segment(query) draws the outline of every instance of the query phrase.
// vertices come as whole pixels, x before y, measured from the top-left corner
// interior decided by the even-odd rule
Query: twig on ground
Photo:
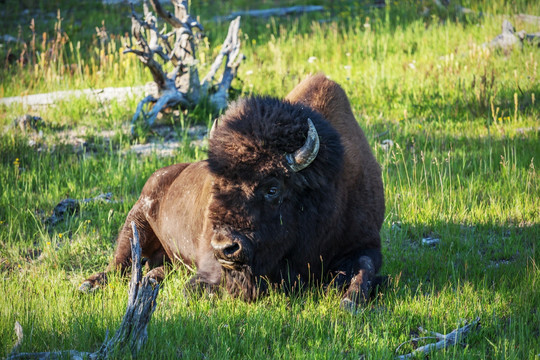
[[[436,343],[427,344],[416,349],[412,352],[404,355],[397,356],[396,359],[408,359],[420,353],[427,354],[431,352],[455,345],[464,339],[469,331],[480,323],[480,319],[478,316],[474,321],[467,323],[462,327],[457,329],[446,335],[431,331],[427,331],[422,328],[419,328],[420,332],[429,333],[433,336],[415,338],[401,344],[396,348],[396,353],[405,344],[415,341],[430,339],[437,339]]]

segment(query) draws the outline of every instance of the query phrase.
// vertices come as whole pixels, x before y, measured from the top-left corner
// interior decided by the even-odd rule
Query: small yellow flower
[[[18,268],[22,268],[23,267],[19,264],[18,263]]]
[[[51,242],[49,241],[46,243],[49,247],[51,244]]]
[[[59,236],[58,237],[61,239],[63,236],[63,234],[61,233],[57,235]]]

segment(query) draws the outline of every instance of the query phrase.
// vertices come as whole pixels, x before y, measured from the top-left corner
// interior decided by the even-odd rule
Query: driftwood
[[[131,240],[132,260],[132,276],[130,282],[127,308],[121,324],[119,328],[111,339],[106,339],[99,349],[94,353],[69,350],[50,352],[28,353],[16,353],[23,340],[22,326],[16,321],[15,330],[18,339],[12,350],[11,354],[5,360],[24,359],[68,359],[76,360],[89,359],[93,360],[109,358],[115,354],[128,351],[134,358],[147,340],[147,327],[156,305],[156,301],[159,291],[159,285],[155,279],[148,276],[142,277],[141,250],[138,233],[134,222],[131,222],[133,236]]]
[[[199,103],[201,99],[207,97],[217,110],[222,110],[227,106],[228,90],[240,64],[244,57],[240,52],[240,40],[238,36],[240,25],[240,17],[236,17],[230,24],[227,36],[217,57],[208,74],[200,81],[197,67],[198,61],[196,55],[196,39],[203,31],[202,25],[187,13],[188,1],[171,0],[175,10],[174,15],[162,8],[159,0],[149,0],[156,14],[172,27],[173,31],[166,33],[158,29],[158,18],[150,11],[146,0],[143,5],[144,19],[137,15],[132,7],[132,34],[136,41],[139,49],[134,49],[128,46],[124,53],[134,53],[151,71],[154,82],[154,91],[139,102],[132,120],[132,127],[142,114],[149,126],[153,124],[159,112],[167,108],[179,106],[185,109],[190,109]],[[225,67],[222,77],[218,84],[213,83],[215,76],[224,61]],[[170,63],[174,66],[171,71],[165,72],[163,65]],[[150,104],[154,105],[148,112],[143,111]],[[214,85],[218,90],[212,92]],[[147,39],[145,34],[149,34]]]
[[[314,12],[324,11],[324,7],[317,5],[307,5],[303,6],[295,6],[280,8],[274,8],[258,10],[252,10],[240,11],[232,12],[229,16],[215,17],[214,20],[217,21],[228,21],[234,19],[239,16],[243,16],[258,17],[266,18],[274,16],[283,16],[301,14],[305,13]]]
[[[526,22],[535,24],[540,25],[540,16],[531,15],[527,14],[520,14],[516,16],[519,20]]]
[[[422,353],[427,354],[431,352],[455,345],[464,339],[470,330],[478,326],[480,319],[478,316],[474,321],[467,323],[462,327],[456,329],[450,333],[445,335],[440,333],[427,331],[422,328],[419,328],[420,332],[429,333],[433,336],[416,338],[403,343],[396,348],[396,353],[404,344],[421,340],[432,339],[438,340],[436,342],[422,346],[416,349],[412,352],[404,355],[397,356],[396,359],[408,359]]]

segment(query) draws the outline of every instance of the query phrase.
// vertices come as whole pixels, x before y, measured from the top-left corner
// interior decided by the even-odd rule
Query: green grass
[[[428,3],[431,13],[424,17],[422,3],[408,0],[377,11],[357,2],[334,1],[325,13],[286,19],[242,20],[243,51],[247,57],[233,85],[241,95],[255,94],[286,95],[306,74],[322,71],[342,85],[382,167],[387,209],[382,231],[384,262],[382,273],[390,275],[390,286],[354,316],[338,308],[340,293],[316,288],[290,297],[276,291],[252,305],[226,296],[184,296],[183,287],[190,275],[186,269],[172,270],[161,290],[141,358],[251,358],[392,359],[398,345],[418,335],[418,326],[442,333],[450,332],[465,319],[481,318],[481,327],[468,335],[466,348],[459,346],[429,355],[436,359],[537,359],[540,352],[540,223],[539,208],[540,109],[539,48],[528,45],[506,53],[481,47],[499,33],[503,18],[509,18],[517,30],[538,31],[537,25],[521,22],[511,14],[540,14],[540,6],[531,2],[462,2],[483,16],[445,12]],[[204,159],[206,149],[192,147],[184,129],[188,124],[208,124],[214,116],[204,105],[175,123],[171,115],[163,118],[183,144],[173,157],[137,156],[127,151],[133,143],[148,141],[153,135],[131,140],[126,127],[140,98],[106,104],[89,99],[71,99],[47,108],[0,107],[0,294],[0,356],[6,356],[16,341],[13,324],[19,320],[26,336],[19,351],[47,351],[69,349],[93,352],[120,323],[126,304],[127,280],[115,277],[103,291],[81,296],[76,289],[85,276],[102,269],[111,258],[115,237],[148,176],[156,169],[172,163]],[[41,2],[35,7],[53,15],[60,7],[64,42],[55,50],[59,60],[54,62],[40,54],[53,49],[54,41],[42,44],[42,31],[54,40],[55,15],[36,20],[36,58],[23,65],[15,63],[0,69],[0,97],[76,88],[142,85],[152,77],[133,56],[121,55],[122,37],[131,27],[126,6],[105,7],[97,3],[80,7],[69,1]],[[223,5],[192,1],[193,13],[200,14],[210,40],[201,45],[201,66],[206,69],[226,34],[226,25],[204,20],[250,5],[237,0]],[[111,191],[114,203],[94,202],[83,205],[79,213],[50,228],[43,223],[63,198],[90,198]],[[11,11],[5,22],[6,32],[16,36],[18,24],[28,44],[32,34],[16,15],[28,3],[7,2]],[[28,113],[41,116],[44,122],[37,131],[23,133],[11,125],[13,118]],[[102,48],[92,32],[104,20],[112,41]],[[87,145],[76,150],[63,138],[68,132],[79,133]],[[422,245],[422,238],[429,236],[441,239],[437,247]],[[308,2],[262,2],[261,7],[283,6]],[[380,145],[388,138],[395,144],[388,150]],[[411,352],[414,346],[408,343],[399,353]],[[11,44],[13,53],[22,50]],[[9,48],[1,47],[3,57]]]

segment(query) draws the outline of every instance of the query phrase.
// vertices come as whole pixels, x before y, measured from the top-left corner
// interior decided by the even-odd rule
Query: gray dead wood
[[[505,50],[509,49],[516,45],[522,46],[522,42],[524,35],[522,32],[516,33],[514,28],[512,24],[508,20],[504,20],[502,26],[502,30],[501,34],[497,35],[493,40],[488,43],[486,43],[483,45],[493,48],[499,48]]]
[[[540,25],[540,16],[531,15],[527,14],[520,14],[516,16],[516,17],[522,21],[535,24]]]
[[[191,109],[204,98],[208,97],[210,101],[219,112],[227,106],[228,93],[232,81],[244,56],[240,52],[240,40],[238,35],[240,27],[240,17],[236,17],[230,24],[228,33],[219,55],[206,76],[200,82],[197,64],[197,37],[201,36],[203,29],[202,25],[187,13],[188,1],[171,0],[174,7],[174,13],[164,10],[158,0],[149,0],[155,13],[169,25],[173,30],[167,34],[164,30],[159,30],[158,18],[150,11],[146,1],[143,3],[144,18],[139,17],[132,7],[132,34],[137,43],[138,49],[129,47],[123,52],[135,54],[149,68],[155,84],[154,91],[139,102],[132,120],[132,134],[134,125],[142,115],[148,125],[152,126],[159,112],[167,108],[179,106],[184,109]],[[224,62],[225,67],[220,81],[215,85],[213,81],[217,72]],[[163,69],[170,62],[174,68],[168,72]],[[218,91],[212,92],[214,85]],[[153,105],[149,111],[144,110]]]
[[[138,97],[142,94],[144,94],[144,89],[143,85],[138,87],[127,87],[115,88],[111,87],[100,89],[67,90],[48,93],[20,96],[0,98],[0,104],[8,106],[16,104],[21,104],[25,107],[46,106],[52,106],[61,101],[66,101],[71,99],[84,97],[102,103],[108,102],[114,99],[118,101],[123,101],[131,97]]]
[[[527,33],[525,36],[526,39],[531,43],[540,46],[540,32],[535,32],[537,33]]]
[[[516,43],[521,49],[523,46],[523,42],[526,40],[532,44],[540,45],[540,33],[528,33],[524,30],[518,31],[516,32],[513,25],[507,20],[504,20],[502,26],[502,32],[489,42],[482,45],[484,46],[488,46],[495,49],[510,50]],[[524,13],[518,16],[525,16]],[[525,15],[530,17],[534,17],[531,15]],[[536,18],[540,19],[540,17]]]
[[[516,32],[512,24],[508,20],[504,20],[502,26],[502,32],[498,35],[491,41],[483,44],[483,46],[487,46],[491,48],[497,49],[501,49],[507,51],[511,49],[517,44],[521,49],[523,46],[523,42],[526,40],[534,45],[535,43],[540,46],[540,33],[527,33],[523,30]],[[524,14],[519,15],[524,17]]]
[[[433,336],[416,338],[403,343],[396,348],[396,354],[403,344],[415,341],[430,339],[435,339],[437,342],[422,346],[416,349],[412,352],[404,355],[397,356],[396,359],[407,359],[422,353],[427,354],[433,351],[439,350],[447,347],[456,345],[464,339],[470,330],[477,327],[480,321],[478,316],[474,321],[467,323],[462,327],[458,328],[446,335],[434,332],[427,331],[422,328],[419,328],[420,332],[429,333]]]
[[[147,326],[156,307],[156,301],[159,291],[159,285],[156,280],[148,276],[142,277],[141,250],[138,233],[134,222],[132,222],[133,239],[131,237],[132,263],[132,275],[129,286],[128,302],[126,311],[120,326],[112,338],[106,340],[96,352],[83,352],[72,350],[32,353],[15,353],[23,340],[22,327],[16,323],[15,330],[18,339],[10,355],[5,360],[24,359],[37,359],[41,360],[56,359],[64,359],[68,358],[73,360],[92,359],[90,360],[107,359],[116,354],[128,351],[134,358],[147,340]]]
[[[48,226],[54,226],[63,221],[68,217],[74,215],[78,214],[80,210],[80,204],[86,204],[92,202],[99,201],[103,201],[109,203],[113,203],[112,199],[112,193],[108,192],[110,193],[101,194],[95,197],[82,199],[83,200],[68,198],[63,200],[58,203],[53,210],[52,216],[45,220],[45,224]]]
[[[243,16],[258,17],[266,18],[274,16],[281,16],[294,15],[312,12],[324,11],[324,7],[317,5],[307,5],[303,6],[295,6],[280,8],[274,8],[258,10],[252,10],[240,11],[232,12],[229,16],[215,17],[214,20],[219,22],[224,21],[228,21],[233,19],[239,16]]]

